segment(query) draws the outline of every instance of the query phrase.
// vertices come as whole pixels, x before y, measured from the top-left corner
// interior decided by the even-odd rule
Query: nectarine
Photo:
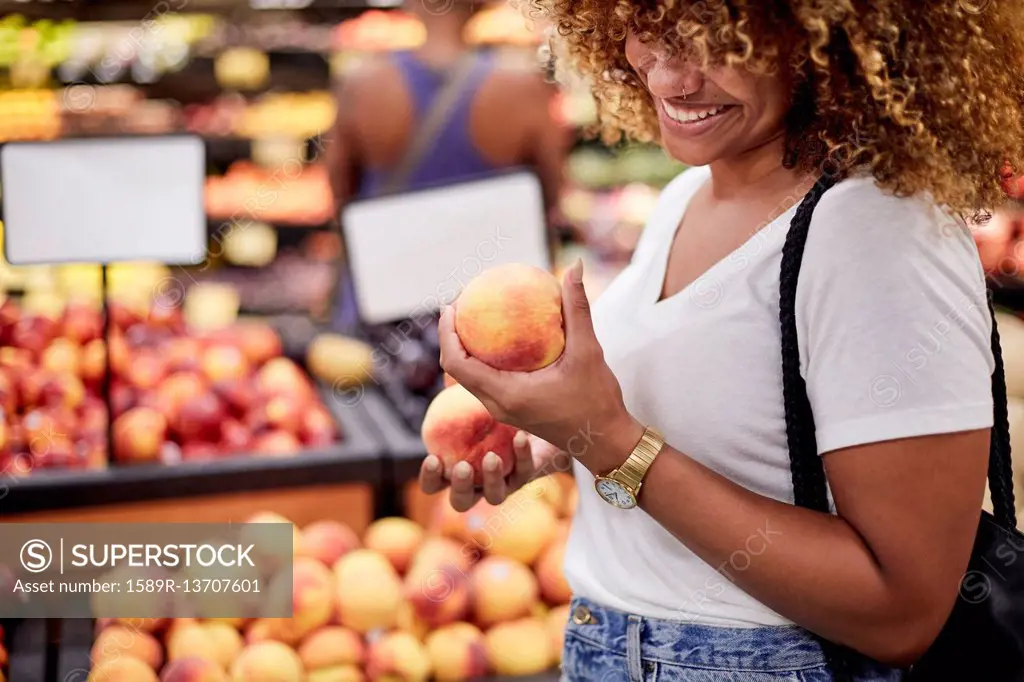
[[[523,264],[510,264],[489,268],[470,281],[457,299],[456,306],[455,329],[467,352],[490,366],[507,371],[528,372],[545,367],[559,358],[565,345],[562,316],[561,286],[556,278],[544,270]]]
[[[514,465],[513,439],[517,429],[495,420],[480,401],[461,385],[456,385],[443,389],[433,400],[426,411],[422,427],[422,436],[427,452],[439,458],[444,464],[445,472],[450,475],[451,470],[459,461],[466,461],[473,467],[475,482],[482,483],[482,461],[487,452],[495,452],[501,460],[503,473],[508,476]]]
[[[539,589],[536,578],[529,568],[514,560],[505,557],[489,556],[478,563],[470,574],[472,609],[475,621],[484,627],[505,621],[513,620],[529,614],[534,604],[538,601]]]

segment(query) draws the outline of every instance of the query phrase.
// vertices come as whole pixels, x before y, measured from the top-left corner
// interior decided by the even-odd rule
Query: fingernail
[[[472,468],[467,462],[460,462],[453,468],[453,473],[456,478],[463,479],[467,479],[471,477],[472,473]]]
[[[499,470],[500,462],[498,457],[494,452],[489,452],[484,456],[483,464],[485,469],[492,472]]]
[[[440,468],[440,463],[437,457],[430,455],[425,460],[424,464],[427,470],[431,472],[437,472]]]
[[[583,271],[583,267],[584,267],[582,258],[577,258],[576,262],[573,265],[570,270],[570,280],[577,284],[582,283]]]
[[[514,446],[518,448],[522,448],[526,446],[527,442],[527,436],[526,432],[522,431],[518,431],[514,437]]]

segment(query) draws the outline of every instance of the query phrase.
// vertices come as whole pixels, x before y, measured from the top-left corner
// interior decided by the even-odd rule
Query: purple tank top
[[[481,51],[451,111],[446,125],[442,127],[420,164],[409,175],[405,189],[409,190],[473,179],[493,173],[497,168],[482,157],[473,142],[470,132],[470,117],[472,104],[481,85],[493,69],[494,55]],[[417,59],[413,52],[395,52],[391,57],[401,72],[414,103],[417,122],[425,116],[444,84],[444,74],[435,71]],[[369,198],[375,196],[387,181],[388,171],[364,168],[358,198]]]

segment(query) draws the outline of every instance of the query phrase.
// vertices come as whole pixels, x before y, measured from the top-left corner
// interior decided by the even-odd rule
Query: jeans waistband
[[[605,607],[580,597],[575,597],[571,604],[567,633],[600,647],[625,655],[636,646],[634,632],[639,631],[639,655],[642,659],[712,669],[736,671],[746,670],[767,672],[819,668],[827,663],[821,646],[807,631],[796,626],[741,628],[727,628],[640,617]]]

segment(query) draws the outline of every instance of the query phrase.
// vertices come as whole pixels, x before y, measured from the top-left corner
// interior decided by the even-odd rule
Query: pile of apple
[[[206,460],[242,452],[284,457],[337,442],[339,435],[334,419],[320,402],[309,378],[297,364],[281,355],[281,341],[274,330],[263,324],[241,323],[212,332],[189,333],[180,308],[156,298],[146,310],[112,301],[110,343],[113,458],[122,463],[177,462],[184,460]],[[107,459],[107,409],[101,397],[106,365],[102,312],[92,304],[71,302],[58,317],[23,313],[11,298],[0,305],[0,459],[17,473],[50,468],[103,468]]]
[[[0,682],[6,682],[6,678],[5,673],[6,673],[9,661],[9,656],[5,644],[5,637],[3,627],[0,625]]]
[[[103,622],[92,651],[91,682],[413,682],[471,680],[491,673],[510,676],[536,674],[558,665],[571,595],[562,571],[569,520],[576,506],[576,490],[569,475],[558,474],[536,480],[496,507],[483,502],[464,514],[457,513],[442,499],[427,529],[406,518],[385,518],[372,523],[361,539],[348,527],[335,521],[319,521],[295,531],[292,585],[293,617],[283,619],[140,619]],[[251,522],[288,522],[275,514],[263,513]]]

